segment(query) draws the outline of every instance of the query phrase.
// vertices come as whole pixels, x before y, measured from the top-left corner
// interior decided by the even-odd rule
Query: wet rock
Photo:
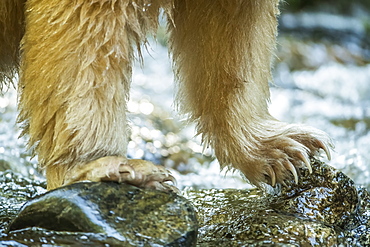
[[[300,170],[300,177],[299,184],[288,183],[286,188],[272,190],[269,194],[258,189],[248,190],[205,190],[198,192],[187,192],[186,197],[194,203],[198,210],[199,227],[198,246],[284,246],[288,245],[297,246],[340,246],[370,246],[370,195],[365,189],[355,187],[354,183],[342,173],[316,160],[312,165],[314,170],[313,174],[308,174],[307,170]]]
[[[4,234],[5,230],[8,226],[10,222],[17,214],[19,210],[23,203],[37,195],[45,192],[46,182],[36,179],[32,180],[24,177],[20,174],[12,172],[14,171],[6,170],[8,171],[1,171],[0,174],[0,247],[2,243],[1,238]]]
[[[121,246],[190,246],[195,245],[197,233],[197,222],[194,209],[188,201],[174,193],[168,193],[152,190],[145,190],[129,185],[113,183],[94,183],[86,182],[71,185],[51,191],[28,202],[23,206],[19,214],[10,225],[7,239],[26,244],[44,243],[53,244],[107,244]]]
[[[184,195],[196,206],[199,225],[197,246],[342,246],[370,246],[370,195],[365,189],[358,187],[344,174],[318,161],[312,161],[313,174],[308,174],[307,170],[301,168],[299,184],[287,181],[287,187],[271,189],[266,192],[257,189],[247,190],[217,190],[185,191]],[[196,240],[195,215],[189,202],[174,194],[142,190],[134,187],[112,183],[80,183],[45,194],[44,204],[39,203],[38,213],[32,208],[42,196],[28,202],[10,227],[11,231],[0,239],[0,244],[11,246],[25,246],[55,245],[59,246],[84,245],[134,246],[185,246],[194,245]],[[55,195],[54,204],[49,203],[51,196]],[[43,213],[44,208],[48,208],[48,213]],[[97,192],[99,188],[104,192]],[[70,202],[65,205],[65,200]]]

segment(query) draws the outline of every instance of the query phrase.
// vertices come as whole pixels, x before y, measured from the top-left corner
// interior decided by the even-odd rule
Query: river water
[[[307,124],[327,132],[333,140],[335,147],[330,164],[346,173],[358,184],[370,187],[370,66],[369,35],[364,21],[354,18],[317,13],[306,14],[289,14],[282,16],[281,32],[278,39],[277,56],[274,67],[274,83],[271,87],[271,102],[269,110],[273,116],[282,121]],[[144,65],[135,64],[129,106],[132,135],[128,148],[129,156],[133,158],[143,158],[164,164],[171,169],[178,182],[180,188],[190,187],[197,188],[246,188],[250,187],[237,172],[220,173],[218,163],[212,156],[211,150],[203,150],[200,144],[200,138],[195,136],[194,125],[186,126],[184,120],[176,114],[173,103],[174,89],[172,69],[166,47],[151,41],[148,52],[144,54]],[[27,138],[18,138],[20,133],[19,126],[15,125],[16,117],[16,92],[10,89],[0,100],[0,166],[1,170],[12,169],[30,178],[43,178],[36,168],[37,158],[32,159],[25,147]]]

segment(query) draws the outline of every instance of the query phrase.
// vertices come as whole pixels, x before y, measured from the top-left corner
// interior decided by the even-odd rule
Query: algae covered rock
[[[196,244],[197,226],[195,212],[191,204],[184,198],[174,193],[166,193],[154,190],[144,190],[133,186],[111,182],[97,183],[84,182],[63,187],[46,193],[27,202],[22,208],[18,215],[9,226],[9,239],[27,244],[44,243],[61,245],[66,244],[107,244],[120,246],[192,246]]]
[[[0,243],[9,246],[39,246],[44,244],[54,246],[104,246],[200,246],[339,246],[370,246],[370,196],[366,190],[357,186],[344,174],[325,164],[312,160],[313,173],[309,174],[307,170],[301,168],[299,184],[287,181],[286,187],[270,188],[266,191],[258,189],[246,190],[229,189],[225,190],[218,189],[194,191],[185,190],[184,195],[187,200],[175,194],[149,190],[143,190],[135,187],[113,183],[79,183],[55,190],[27,202],[9,227],[10,231],[0,239]],[[197,221],[195,217],[194,207],[196,208],[199,225],[197,242]]]
[[[341,246],[369,246],[370,242],[370,200],[369,193],[364,189],[355,187],[354,183],[342,173],[329,166],[317,161],[312,161],[313,174],[309,174],[307,170],[300,170],[300,179],[298,184],[288,182],[285,188],[271,190],[267,193],[259,189],[245,190],[228,189],[224,190],[216,190],[190,191],[186,193],[186,197],[195,204],[198,210],[199,229],[198,246]]]

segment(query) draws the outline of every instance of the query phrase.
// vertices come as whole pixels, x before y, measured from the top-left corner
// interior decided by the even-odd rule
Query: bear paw
[[[265,182],[273,186],[278,182],[284,184],[284,180],[292,176],[296,184],[298,183],[298,173],[297,169],[305,165],[311,175],[312,171],[310,158],[319,154],[322,149],[329,160],[331,159],[330,150],[332,146],[331,142],[325,133],[319,130],[304,126],[291,125],[288,129],[279,134],[266,139],[262,141],[261,146],[266,148],[262,148],[263,156],[266,159],[261,159],[266,162],[263,166],[262,172],[265,176]]]
[[[164,167],[155,165],[148,161],[133,159],[130,160],[123,157],[115,156],[108,156],[96,160],[86,164],[75,167],[67,173],[63,185],[65,185],[80,181],[86,180],[95,182],[104,181],[112,181],[130,184],[142,188],[149,188],[167,192],[172,191],[178,193],[178,189],[169,183],[175,184],[176,182],[175,178]]]
[[[264,183],[274,186],[278,183],[285,185],[285,180],[292,178],[298,184],[298,177],[299,173],[298,168],[306,166],[309,172],[312,173],[312,169],[310,161],[310,157],[318,155],[321,149],[325,152],[330,161],[330,149],[333,147],[327,134],[321,131],[307,126],[299,125],[289,125],[277,121],[263,126],[260,125],[258,133],[250,134],[244,132],[237,138],[228,141],[229,145],[216,146],[216,154],[221,164],[240,170],[249,181],[253,184],[259,186]]]

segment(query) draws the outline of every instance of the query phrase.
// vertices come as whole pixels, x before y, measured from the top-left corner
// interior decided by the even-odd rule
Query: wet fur
[[[178,89],[177,102],[179,110],[197,124],[197,130],[203,137],[204,145],[212,146],[222,167],[238,168],[252,184],[283,182],[293,174],[292,168],[299,166],[321,148],[327,147],[328,139],[323,132],[304,126],[281,123],[270,116],[267,105],[269,94],[268,83],[271,79],[271,63],[274,52],[277,30],[278,0],[221,0],[215,1],[199,0],[37,0],[1,0],[0,5],[0,79],[8,82],[19,68],[19,46],[21,50],[19,92],[19,121],[22,125],[23,133],[29,136],[29,145],[38,155],[40,166],[45,169],[49,189],[61,186],[68,171],[105,156],[126,156],[127,135],[126,106],[131,78],[131,68],[135,48],[140,50],[140,45],[145,42],[147,35],[155,33],[158,23],[159,7],[163,8],[168,15],[169,45],[173,60]]]

